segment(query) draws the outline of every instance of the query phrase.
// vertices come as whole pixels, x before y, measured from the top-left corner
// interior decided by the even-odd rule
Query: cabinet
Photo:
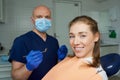
[[[109,19],[109,15],[108,11],[103,11],[99,13],[99,17],[100,15],[99,20],[98,24],[100,24],[98,26],[101,33],[108,33],[109,26],[111,26],[111,23]]]
[[[115,6],[110,9],[109,10],[109,17],[111,21],[116,21],[118,19],[119,15],[119,7],[117,6]]]
[[[0,23],[3,23],[4,21],[4,4],[3,0],[0,0]]]
[[[12,80],[11,75],[11,66],[8,62],[8,64],[0,64],[0,80]]]
[[[100,33],[108,33],[108,26],[111,26],[111,21],[110,23],[108,11],[100,11],[102,12],[98,11],[91,11],[89,12],[84,12],[84,14],[89,16],[96,20],[98,24],[98,27],[100,31]]]

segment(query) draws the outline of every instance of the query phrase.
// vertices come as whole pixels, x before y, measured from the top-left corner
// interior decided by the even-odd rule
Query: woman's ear
[[[95,42],[97,42],[99,40],[100,36],[101,35],[97,32],[96,34],[95,32],[94,41]]]

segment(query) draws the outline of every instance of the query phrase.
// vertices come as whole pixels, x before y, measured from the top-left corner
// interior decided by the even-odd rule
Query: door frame
[[[55,1],[53,2],[54,5],[53,5],[53,34],[55,38],[59,39],[59,37],[60,35],[57,34],[56,23],[57,20],[56,20],[56,3],[63,3],[64,4],[64,3],[73,4],[73,5],[78,7],[78,15],[77,16],[79,16],[82,15],[82,4],[81,1],[58,1],[58,0]],[[67,46],[68,47],[68,55],[73,55],[73,52],[70,46]],[[61,44],[60,41],[59,44],[60,46],[63,45],[64,43]],[[65,43],[65,45],[70,45]],[[67,36],[67,35],[66,35]],[[59,41],[59,40],[58,41]]]
[[[75,3],[75,6],[77,4],[81,5],[79,6],[79,10],[80,10],[78,14],[81,15],[82,15],[82,1],[73,1],[63,0],[65,1],[61,0],[62,1],[58,0],[53,0],[53,19],[52,17],[53,21],[52,19],[53,23],[52,26],[53,24],[52,28],[53,26],[53,35],[56,39],[57,35],[56,34],[56,29],[55,24],[56,26],[55,20],[56,22],[55,18],[56,20],[56,15],[55,10],[56,6],[55,3]]]

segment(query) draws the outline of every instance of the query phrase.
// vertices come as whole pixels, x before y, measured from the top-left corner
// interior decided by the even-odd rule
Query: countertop
[[[119,46],[119,44],[117,43],[102,43],[101,42],[100,47],[111,46]]]

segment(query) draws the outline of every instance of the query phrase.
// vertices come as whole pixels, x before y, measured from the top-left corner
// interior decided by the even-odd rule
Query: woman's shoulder
[[[62,61],[68,61],[74,57],[68,56]]]
[[[106,73],[102,67],[101,64],[97,69],[97,73],[100,74],[103,79],[104,80],[108,80],[107,74]]]
[[[72,58],[72,57],[67,56],[65,59],[66,60],[68,60]]]
[[[60,60],[59,64],[63,64],[67,62],[72,58],[68,56],[66,57],[61,61]]]

